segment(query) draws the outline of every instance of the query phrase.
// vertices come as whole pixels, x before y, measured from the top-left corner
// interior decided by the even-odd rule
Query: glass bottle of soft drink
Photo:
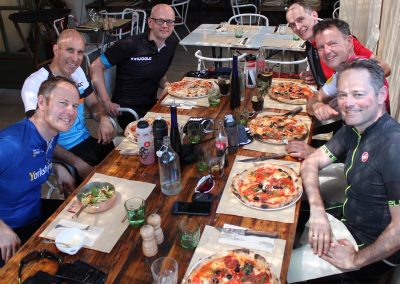
[[[266,60],[265,53],[263,47],[260,47],[259,50],[257,57],[257,74],[261,74],[265,71],[266,67],[265,58]]]
[[[215,140],[216,153],[218,157],[224,157],[224,165],[227,166],[228,166],[228,162],[226,152],[226,150],[229,144],[228,143],[228,137],[225,131],[223,121],[218,121],[217,131],[216,135]]]

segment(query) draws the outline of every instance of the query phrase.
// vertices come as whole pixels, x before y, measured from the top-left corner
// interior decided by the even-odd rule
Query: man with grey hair
[[[337,94],[338,108],[346,124],[335,134],[333,138],[303,161],[301,168],[301,175],[310,206],[310,213],[308,239],[313,253],[337,268],[347,270],[359,270],[338,276],[341,280],[361,281],[356,283],[366,283],[382,275],[400,263],[400,242],[396,241],[400,233],[400,170],[398,159],[400,152],[400,125],[386,111],[384,106],[388,88],[383,84],[384,73],[381,67],[373,60],[358,59],[344,65],[338,77]],[[331,227],[333,223],[331,218],[327,216],[321,196],[318,179],[318,171],[332,163],[341,157],[346,157],[344,169],[348,185],[345,190],[346,200],[343,206],[343,216],[342,221],[358,245],[357,250],[348,239],[336,239]],[[313,267],[319,266],[293,258],[289,269],[292,273],[297,265]]]
[[[178,40],[171,36],[174,29],[175,19],[175,14],[173,9],[167,4],[159,4],[154,6],[148,19],[149,31],[145,33],[126,38],[117,42],[91,64],[91,69],[92,81],[101,100],[110,115],[114,116],[118,116],[118,122],[123,129],[134,119],[130,114],[124,113],[122,115],[118,113],[117,108],[122,107],[133,108],[141,118],[157,102],[157,92],[158,88],[165,89],[169,84],[166,73],[172,61]],[[106,89],[104,75],[104,70],[116,65],[116,80],[115,89],[111,99]]]

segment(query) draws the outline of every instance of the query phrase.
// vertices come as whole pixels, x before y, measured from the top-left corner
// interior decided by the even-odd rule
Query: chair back
[[[79,25],[77,20],[75,16],[71,14],[69,14],[67,19],[68,21],[69,22],[65,23],[65,17],[60,18],[53,21],[53,27],[58,36],[64,29],[71,28],[75,28]]]
[[[190,0],[173,0],[171,6],[174,9],[175,13],[175,26],[184,25],[186,25],[187,16]]]
[[[201,50],[197,50],[195,53],[195,57],[198,59],[197,70],[198,71],[202,70],[207,69],[204,63],[204,61],[219,62],[232,62],[232,57],[222,58],[217,58],[207,57],[203,56]],[[248,54],[244,53],[242,55],[238,56],[238,60],[242,59],[243,58]]]
[[[334,9],[332,14],[332,18],[337,19],[339,18],[340,8],[341,7],[338,7]]]
[[[253,4],[241,3],[241,1],[239,0],[231,0],[230,2],[231,4],[233,15],[237,15],[250,12],[255,14],[259,14],[258,8],[257,6]]]
[[[250,13],[245,13],[243,14],[235,15],[231,17],[228,21],[228,24],[236,24],[248,25],[265,26],[269,26],[269,21],[267,17],[263,15]]]

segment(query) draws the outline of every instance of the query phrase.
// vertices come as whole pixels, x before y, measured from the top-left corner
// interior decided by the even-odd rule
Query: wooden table
[[[128,227],[117,243],[109,254],[104,253],[89,249],[82,249],[74,256],[64,255],[64,262],[72,262],[77,259],[87,262],[108,273],[107,283],[153,283],[150,268],[152,261],[161,256],[171,256],[179,262],[179,280],[181,282],[194,251],[185,250],[180,247],[177,235],[177,223],[186,216],[180,215],[174,215],[170,213],[174,201],[190,201],[195,186],[202,174],[197,172],[194,165],[183,165],[182,170],[182,183],[183,191],[175,196],[166,196],[160,192],[158,169],[157,163],[147,166],[141,165],[137,156],[123,156],[114,150],[95,170],[96,172],[125,179],[138,180],[158,184],[147,200],[146,205],[147,214],[156,211],[162,218],[161,225],[165,238],[164,242],[158,249],[158,253],[155,257],[149,258],[144,257],[142,253],[142,242],[138,228]],[[275,231],[279,233],[279,238],[286,240],[284,255],[280,278],[282,283],[286,283],[286,277],[290,260],[299,212],[299,201],[296,205],[294,223],[282,223],[215,213],[216,209],[235,157],[233,153],[229,157],[229,165],[225,170],[224,178],[216,180],[216,186],[213,190],[214,200],[212,206],[212,215],[195,217],[201,224],[201,232],[206,224],[220,228],[226,223],[243,226],[261,231]],[[60,254],[53,244],[45,244],[38,236],[62,209],[60,207],[28,241],[18,252],[0,271],[0,277],[3,283],[17,283],[18,265],[22,257],[34,250],[47,249],[56,253]],[[199,107],[188,110],[178,110],[179,114],[208,117],[221,120],[226,113],[230,113],[228,97],[222,97],[220,106],[212,108]],[[31,262],[24,270],[23,279],[33,274],[35,270],[39,270],[45,267],[55,274],[56,267],[51,261],[43,262]],[[256,152],[239,148],[237,155],[256,156],[260,154]],[[169,112],[169,108],[157,104],[151,111],[158,112]],[[63,207],[72,199],[73,194],[63,203]],[[248,89],[245,103],[250,104]],[[84,184],[89,180],[90,176],[82,183]]]

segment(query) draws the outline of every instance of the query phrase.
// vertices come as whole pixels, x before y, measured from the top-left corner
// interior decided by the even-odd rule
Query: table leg
[[[22,33],[21,29],[18,24],[18,23],[13,21],[13,23],[15,27],[20,38],[21,39],[24,46],[24,47],[28,53],[31,58],[33,58],[33,54],[31,49],[30,48],[28,43],[24,37],[23,33]]]

